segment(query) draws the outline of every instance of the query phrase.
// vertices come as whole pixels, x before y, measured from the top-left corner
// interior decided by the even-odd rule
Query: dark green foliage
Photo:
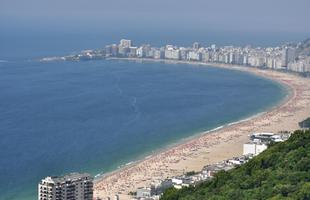
[[[131,196],[136,196],[137,192],[132,192],[132,191],[127,194]]]
[[[196,172],[194,171],[188,171],[190,172],[186,172],[185,175],[187,176],[191,176],[196,174]]]
[[[281,199],[292,200],[290,199],[305,200],[310,200],[310,130],[306,131],[295,131],[288,141],[280,143],[273,144],[265,151],[240,167],[231,170],[227,172],[220,172],[210,181],[205,182],[195,187],[185,188],[180,190],[172,189],[167,190],[160,200],[199,200],[244,199],[252,199],[256,200],[265,199],[276,200]]]

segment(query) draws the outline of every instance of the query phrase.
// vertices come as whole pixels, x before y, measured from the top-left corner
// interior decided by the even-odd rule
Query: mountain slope
[[[306,200],[310,199],[310,130],[306,131],[297,131],[285,142],[274,144],[265,151],[240,167],[231,170],[227,172],[220,172],[211,180],[194,187],[186,188],[180,190],[172,189],[167,190],[160,200],[179,200],[230,199],[270,199],[274,200],[281,199],[297,199]]]
[[[304,56],[310,56],[310,38],[308,38],[305,40],[298,46],[297,51],[297,55]]]

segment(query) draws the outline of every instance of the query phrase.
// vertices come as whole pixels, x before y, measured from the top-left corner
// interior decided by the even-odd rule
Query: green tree
[[[163,195],[161,199],[164,200],[204,200],[239,199],[268,199],[277,200],[282,199],[289,200],[293,199],[310,200],[310,130],[305,131],[296,131],[287,141],[270,145],[268,149],[252,159],[247,163],[237,168],[227,171],[218,172],[212,180],[200,184],[195,187],[184,188],[180,190],[172,189],[168,189]]]

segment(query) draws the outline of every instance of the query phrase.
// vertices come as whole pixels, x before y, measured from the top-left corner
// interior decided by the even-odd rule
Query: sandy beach
[[[166,178],[182,174],[188,171],[200,171],[202,167],[208,164],[212,164],[222,160],[242,155],[242,145],[249,140],[248,135],[254,132],[268,132],[291,131],[299,128],[298,123],[310,116],[310,78],[304,78],[293,74],[247,67],[217,64],[198,63],[179,61],[172,61],[148,59],[129,59],[125,60],[145,61],[153,61],[171,63],[184,63],[203,67],[212,66],[248,72],[271,79],[280,83],[289,89],[289,96],[277,106],[265,112],[247,119],[213,131],[200,134],[149,157],[141,161],[108,174],[96,181],[94,188],[94,196],[104,199],[108,197],[114,197],[115,193],[119,195],[121,200],[131,199],[128,193],[142,186],[148,186],[153,182],[157,182]]]

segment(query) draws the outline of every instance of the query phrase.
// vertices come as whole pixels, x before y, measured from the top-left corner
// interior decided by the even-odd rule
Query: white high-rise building
[[[193,49],[197,50],[201,47],[200,43],[196,42],[194,43],[193,44]]]
[[[166,59],[180,60],[180,50],[175,48],[168,48],[166,49],[165,50],[164,55]]]
[[[188,60],[195,61],[201,61],[201,57],[202,57],[200,52],[194,51],[189,51],[188,54]]]
[[[121,39],[120,41],[120,45],[118,46],[125,48],[130,48],[132,45],[132,41],[130,40],[125,39]]]
[[[93,200],[93,178],[88,174],[73,173],[60,177],[47,177],[41,180],[41,181],[38,185],[38,200]]]
[[[282,54],[282,63],[283,67],[287,67],[288,63],[293,62],[295,61],[296,51],[294,48],[290,47],[285,47],[284,49],[283,47]]]

